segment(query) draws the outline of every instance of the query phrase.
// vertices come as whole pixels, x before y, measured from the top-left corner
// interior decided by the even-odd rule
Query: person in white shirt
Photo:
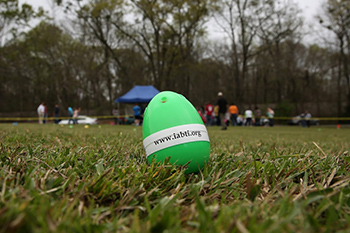
[[[246,110],[244,114],[246,121],[245,125],[248,126],[246,125],[252,126],[253,113],[252,110],[248,109],[249,110]]]
[[[310,127],[310,121],[312,116],[311,115],[309,112],[310,111],[305,111],[305,118],[307,127]]]
[[[73,124],[78,124],[78,118],[80,110],[80,108],[74,108],[73,117]]]
[[[274,114],[275,114],[273,110],[269,107],[267,109],[267,113],[266,113],[269,120],[269,124],[271,128],[272,127],[274,126]]]
[[[44,103],[42,103],[38,106],[37,110],[39,122],[39,124],[43,124],[43,122],[45,111]]]

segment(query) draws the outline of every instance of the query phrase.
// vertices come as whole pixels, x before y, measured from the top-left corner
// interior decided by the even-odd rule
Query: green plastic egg
[[[168,157],[171,164],[182,165],[188,166],[185,173],[195,173],[200,171],[209,159],[210,153],[210,144],[207,130],[200,116],[192,104],[183,96],[174,92],[169,91],[165,91],[159,93],[151,100],[144,113],[143,128],[143,144],[145,149],[148,162],[151,163],[153,159],[159,162],[164,162]]]

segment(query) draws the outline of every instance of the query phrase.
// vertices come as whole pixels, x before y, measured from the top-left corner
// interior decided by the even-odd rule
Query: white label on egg
[[[160,150],[173,146],[185,143],[201,141],[208,141],[209,143],[209,138],[208,133],[206,127],[202,124],[188,124],[186,125],[182,125],[162,130],[150,135],[143,140],[143,144],[146,152],[147,157],[152,154]]]

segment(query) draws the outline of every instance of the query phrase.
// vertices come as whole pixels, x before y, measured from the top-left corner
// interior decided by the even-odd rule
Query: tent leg
[[[119,113],[118,120],[117,119],[118,124],[122,124],[120,122],[121,119],[120,118],[121,113],[120,106],[120,102],[118,102],[118,109]]]

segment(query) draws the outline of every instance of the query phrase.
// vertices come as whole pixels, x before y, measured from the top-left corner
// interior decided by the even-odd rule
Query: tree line
[[[135,85],[153,85],[160,90],[170,90],[183,94],[197,107],[209,102],[215,103],[217,92],[222,91],[229,102],[233,102],[242,109],[273,104],[280,116],[292,116],[312,107],[313,115],[326,116],[342,116],[350,114],[350,2],[343,0],[327,0],[316,22],[326,32],[315,44],[310,42],[301,9],[293,1],[261,0],[88,0],[53,0],[51,13],[27,4],[20,5],[17,0],[5,0],[0,2],[0,113],[24,113],[33,112],[43,100],[50,107],[57,103],[64,109],[69,106],[78,106],[95,114],[109,113],[114,107],[114,100],[125,93]],[[216,29],[223,32],[225,38],[209,39],[207,26],[208,21],[215,22]]]

